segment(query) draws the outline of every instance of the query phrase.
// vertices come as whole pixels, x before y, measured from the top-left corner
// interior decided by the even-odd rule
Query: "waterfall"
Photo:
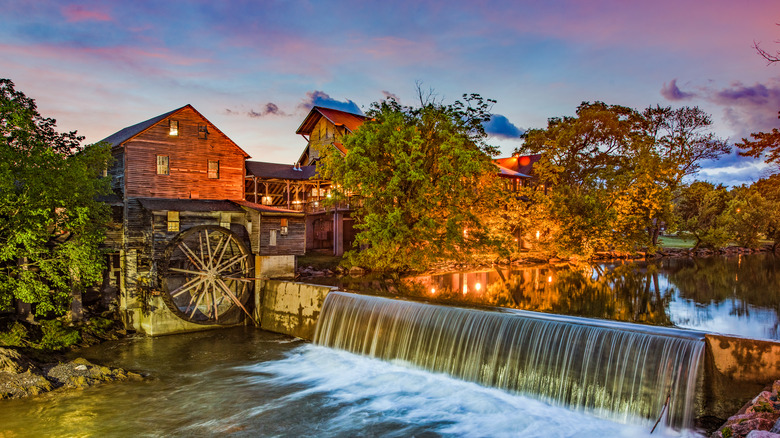
[[[535,397],[553,404],[562,405],[618,421],[653,424],[666,406],[666,424],[678,428],[692,426],[699,364],[704,350],[703,335],[686,331],[509,310],[487,310],[453,307],[333,291],[326,298],[316,329],[315,343],[390,361],[404,361],[426,370],[447,374],[454,377]]]

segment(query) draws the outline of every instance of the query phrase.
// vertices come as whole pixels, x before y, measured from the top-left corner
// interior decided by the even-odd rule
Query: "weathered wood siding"
[[[114,161],[108,170],[107,174],[111,179],[111,188],[118,196],[122,197],[124,194],[124,153],[122,149],[114,149],[112,154]]]
[[[260,219],[259,236],[259,255],[303,255],[305,252],[306,227],[304,217],[288,217],[288,231],[287,235],[281,235],[281,217],[275,216],[262,216]],[[270,237],[272,229],[276,234],[276,246],[271,246]]]
[[[132,197],[185,198],[208,199],[244,199],[245,155],[235,144],[195,111],[189,108],[185,108],[158,123],[132,139],[124,143],[125,183],[125,196]],[[157,155],[169,157],[169,175],[157,175]],[[219,179],[208,178],[208,160],[219,160]],[[178,121],[178,135],[172,137],[169,133],[170,120]],[[199,138],[198,125],[207,125],[208,134],[206,139]]]
[[[343,127],[337,127],[327,119],[325,117],[321,117],[316,124],[310,136],[309,143],[309,157],[306,164],[308,165],[313,160],[320,157],[322,149],[330,146],[335,142],[342,142],[344,134],[348,131]]]

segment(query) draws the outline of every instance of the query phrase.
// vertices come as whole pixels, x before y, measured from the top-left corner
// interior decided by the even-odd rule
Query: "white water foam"
[[[247,375],[245,384],[298,388],[283,399],[242,414],[252,416],[268,415],[270,411],[290,409],[303,401],[322,403],[321,409],[328,412],[327,418],[311,420],[318,436],[371,436],[377,433],[387,436],[431,435],[438,436],[499,437],[521,436],[526,437],[644,437],[699,436],[690,431],[657,430],[651,436],[649,428],[612,422],[521,396],[409,367],[402,363],[390,363],[320,346],[304,345],[290,352],[287,358],[240,368]],[[382,424],[394,425],[391,429],[382,429]]]

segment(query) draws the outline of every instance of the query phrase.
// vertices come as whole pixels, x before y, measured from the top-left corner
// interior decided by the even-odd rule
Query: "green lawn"
[[[686,238],[674,236],[670,236],[659,236],[659,245],[663,248],[693,248],[697,240],[690,238]]]

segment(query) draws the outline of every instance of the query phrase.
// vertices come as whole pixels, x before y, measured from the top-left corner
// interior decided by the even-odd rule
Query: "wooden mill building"
[[[246,165],[247,153],[189,104],[177,109],[123,129],[103,139],[111,145],[114,162],[108,172],[112,177],[115,196],[108,200],[113,210],[113,222],[107,244],[113,252],[109,258],[111,266],[103,289],[118,289],[126,327],[149,332],[158,329],[172,331],[185,330],[174,322],[161,322],[158,308],[164,304],[185,323],[220,324],[237,322],[248,306],[256,278],[294,272],[296,256],[305,252],[305,227],[304,212],[278,206],[266,205],[245,197]]]

